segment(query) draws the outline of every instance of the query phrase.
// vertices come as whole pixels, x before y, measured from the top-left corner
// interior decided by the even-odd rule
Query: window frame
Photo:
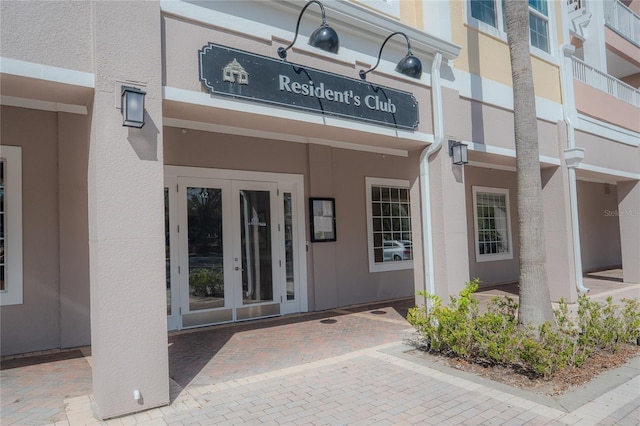
[[[496,20],[496,28],[491,25],[472,16],[472,11],[471,2],[474,0],[465,0],[465,6],[466,10],[465,13],[468,24],[482,32],[486,33],[495,38],[507,42],[506,27],[506,23],[504,20],[504,0],[492,0],[495,6]],[[555,43],[555,6],[552,2],[546,1],[547,7],[547,16],[529,4],[529,20],[532,14],[539,18],[546,20],[547,26],[547,41],[549,51],[545,51],[531,44],[531,28],[529,32],[529,39],[530,53],[542,59],[556,63],[556,56],[552,47]]]
[[[477,186],[472,186],[473,207],[474,229],[474,243],[476,262],[484,262],[510,260],[513,259],[514,253],[512,239],[513,241],[513,232],[511,218],[511,210],[509,193],[509,189],[505,188],[501,188]],[[506,226],[508,233],[507,237],[508,245],[508,253],[485,254],[481,254],[479,248],[480,241],[479,238],[477,203],[478,202],[477,195],[480,194],[505,195],[506,219]]]
[[[406,180],[382,178],[366,177],[365,180],[367,231],[367,242],[369,273],[404,270],[411,269],[414,267],[414,259],[389,262],[383,262],[375,263],[373,228],[373,218],[371,190],[372,186],[379,186],[405,189],[410,192],[410,182]],[[415,213],[411,211],[411,216]],[[409,199],[410,205],[412,200]]]
[[[22,147],[0,145],[0,158],[4,163],[4,215],[5,225],[4,229],[5,235],[5,290],[0,291],[0,306],[17,305],[23,304],[23,254],[22,201]]]

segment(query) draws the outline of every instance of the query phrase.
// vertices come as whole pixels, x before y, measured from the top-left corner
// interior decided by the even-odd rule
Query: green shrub
[[[593,353],[599,350],[616,351],[622,344],[635,343],[640,333],[640,304],[637,300],[623,299],[623,308],[614,305],[610,297],[603,305],[584,296],[579,297],[577,317],[573,320],[565,300],[560,301],[558,309],[554,310],[556,324],[546,323],[537,330],[517,324],[517,303],[509,297],[495,298],[490,301],[484,314],[479,312],[479,301],[472,295],[477,291],[480,281],[476,278],[465,286],[458,297],[450,297],[449,305],[444,305],[440,297],[422,292],[417,293],[431,300],[431,307],[414,307],[409,310],[407,318],[421,337],[430,351],[459,357],[479,363],[511,366],[530,373],[547,378],[570,365],[577,366],[584,364]]]
[[[217,268],[198,268],[190,271],[189,276],[189,282],[191,294],[198,297],[224,297],[224,280],[222,268]]]
[[[602,349],[614,352],[618,350],[620,345],[634,342],[640,334],[640,313],[638,300],[632,299],[622,299],[624,305],[622,309],[613,303],[612,298],[608,297],[604,305],[588,299],[586,295],[581,295],[578,301],[578,321],[579,335],[578,339],[579,345],[592,350]]]

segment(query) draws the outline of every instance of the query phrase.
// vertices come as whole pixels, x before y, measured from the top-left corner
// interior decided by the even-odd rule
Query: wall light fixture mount
[[[126,86],[121,86],[121,110],[123,117],[123,126],[137,128],[141,128],[145,125],[144,116],[144,105],[146,92],[134,87]]]
[[[467,145],[458,141],[454,140],[449,140],[448,143],[449,150],[449,154],[452,158],[452,163],[455,165],[461,165],[468,164],[468,149]]]

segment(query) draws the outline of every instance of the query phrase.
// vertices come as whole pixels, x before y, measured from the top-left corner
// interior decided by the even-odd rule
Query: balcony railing
[[[640,108],[640,90],[637,89],[607,74],[598,70],[582,61],[574,57],[573,60],[573,74],[574,78],[590,86],[605,92],[618,99]]]
[[[618,0],[614,1],[604,1],[604,7],[605,21],[607,26],[640,48],[640,17],[630,9]]]

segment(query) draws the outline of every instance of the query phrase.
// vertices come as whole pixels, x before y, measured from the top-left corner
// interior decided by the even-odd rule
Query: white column
[[[164,249],[163,173],[161,86],[162,63],[161,56],[161,21],[159,1],[138,2],[93,2],[94,50],[96,86],[92,115],[88,170],[91,324],[93,388],[96,415],[104,419],[168,404],[169,399],[168,361]],[[128,85],[141,87],[146,91],[145,126],[141,129],[123,127],[119,103],[120,85],[117,80],[133,80]]]
[[[600,1],[587,1],[588,13],[592,15],[585,31],[585,39],[583,43],[583,49],[584,61],[590,65],[596,67],[599,71],[607,72],[605,36],[604,2]]]

